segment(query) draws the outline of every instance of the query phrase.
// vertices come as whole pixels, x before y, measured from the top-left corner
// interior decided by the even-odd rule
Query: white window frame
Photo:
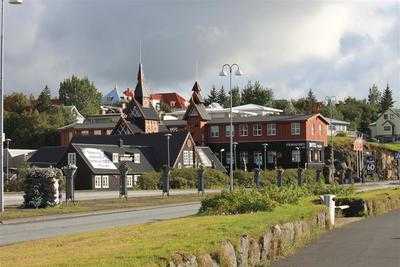
[[[239,135],[242,136],[248,136],[248,124],[240,124],[239,127]]]
[[[135,164],[140,164],[141,160],[140,162],[140,154],[138,153],[134,153],[134,159],[133,159]]]
[[[141,175],[135,174],[137,175],[133,175],[133,186],[136,186]]]
[[[383,129],[385,132],[392,131],[392,126],[390,125],[385,125],[383,128]]]
[[[71,165],[76,165],[76,153],[68,153],[68,165],[73,164]]]
[[[93,133],[95,135],[102,135],[102,131],[100,130],[94,130]]]
[[[79,133],[84,136],[90,135],[89,134],[89,130],[83,130]]]
[[[118,163],[119,161],[119,154],[117,153],[112,153],[112,162],[114,163]]]
[[[225,125],[225,133],[226,137],[230,137],[230,133],[229,128],[230,130],[230,125]],[[233,125],[232,129],[231,133],[232,131],[232,136],[235,136],[234,132],[235,128],[235,127],[233,124],[232,127]]]
[[[229,151],[225,153],[226,160],[226,164],[230,164],[230,152]]]
[[[276,128],[276,123],[268,123],[267,126],[267,135],[270,136],[276,136],[277,133]]]
[[[102,176],[100,175],[95,175],[94,179],[95,181],[95,189],[101,189],[102,187]]]
[[[240,163],[242,164],[243,163],[248,164],[249,160],[248,161],[248,156],[249,156],[247,151],[241,151],[239,154]]]
[[[109,187],[109,176],[107,175],[103,175],[101,179],[102,181],[102,188],[104,188],[108,189]]]
[[[133,188],[133,177],[132,175],[128,175],[126,176],[127,182],[127,188]]]
[[[253,136],[262,136],[262,125],[259,123],[255,123],[257,124],[253,124]]]
[[[293,136],[297,136],[301,134],[301,126],[300,122],[292,122],[291,125],[291,135]]]
[[[275,163],[275,159],[277,154],[276,151],[267,151],[267,163],[271,164]]]
[[[220,131],[219,127],[220,129],[219,125],[212,125],[210,128],[210,133],[211,137],[216,138],[220,137],[219,136],[219,129]]]
[[[301,154],[300,150],[295,150],[297,149],[293,150],[292,150],[291,154],[291,158],[292,162],[299,163],[297,162],[301,162]]]
[[[257,159],[260,159],[260,166],[264,165],[263,164],[263,153],[260,151],[254,151],[253,156],[254,160],[254,164],[257,164]]]
[[[185,150],[183,152],[183,165],[184,165],[188,166],[193,165],[193,151]]]

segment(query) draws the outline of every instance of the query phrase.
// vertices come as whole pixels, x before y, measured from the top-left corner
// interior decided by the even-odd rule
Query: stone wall
[[[298,221],[281,224],[277,224],[270,227],[259,237],[253,237],[246,235],[242,235],[236,244],[226,240],[221,242],[217,250],[209,254],[196,255],[190,255],[183,253],[175,253],[171,258],[169,265],[171,267],[207,267],[222,266],[226,267],[255,266],[264,265],[269,263],[289,254],[294,248],[302,246],[305,242],[317,234],[331,228],[326,212],[322,211],[317,214],[313,219]]]

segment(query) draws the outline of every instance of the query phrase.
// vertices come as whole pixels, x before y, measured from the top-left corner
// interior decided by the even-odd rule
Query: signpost
[[[395,158],[397,159],[397,177],[399,181],[400,179],[400,151],[395,154]]]
[[[363,157],[364,141],[362,137],[357,137],[354,142],[353,145],[353,150],[356,151],[356,163],[357,177],[360,177],[361,170],[363,169]]]

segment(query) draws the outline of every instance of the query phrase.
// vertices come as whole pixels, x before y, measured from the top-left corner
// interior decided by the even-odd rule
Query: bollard
[[[63,167],[62,169],[66,178],[66,202],[70,201],[74,202],[74,177],[77,170],[77,166],[73,164],[68,164],[68,165]]]
[[[318,184],[321,180],[321,176],[322,170],[321,169],[317,169],[316,172],[316,181]]]
[[[278,169],[277,170],[277,186],[280,187],[283,185],[283,176],[284,170],[280,168]]]
[[[162,172],[163,180],[163,192],[162,194],[164,197],[165,193],[168,197],[169,196],[170,186],[170,170],[168,166],[166,165],[164,165],[163,168],[163,174]]]
[[[205,192],[204,181],[204,169],[202,165],[200,165],[197,171],[197,185],[198,193],[199,193],[201,192],[203,196]]]
[[[321,200],[323,201],[324,205],[328,207],[328,215],[329,221],[332,226],[334,226],[335,222],[335,200],[334,202],[335,195],[328,194],[324,194],[326,195],[321,196]]]
[[[298,186],[302,186],[304,178],[304,170],[302,168],[298,168],[297,173],[298,174],[297,178],[298,182]]]
[[[256,186],[256,188],[259,188],[260,186],[260,169],[258,168],[257,167],[254,171],[254,182]]]
[[[120,175],[120,189],[119,196],[120,198],[123,197],[126,199],[128,198],[127,181],[128,166],[127,166],[126,162],[122,162],[119,167]]]

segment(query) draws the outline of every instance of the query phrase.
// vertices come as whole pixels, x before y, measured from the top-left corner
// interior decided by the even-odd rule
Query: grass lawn
[[[353,143],[355,138],[349,137],[345,137],[335,136],[333,139],[334,142],[334,146],[345,147],[352,147]],[[400,151],[400,143],[383,143],[367,142],[367,145],[383,148],[387,150],[393,151],[395,152]],[[328,145],[330,141],[330,138],[328,138]]]
[[[388,197],[400,197],[400,188],[393,188],[391,189],[381,189],[362,192],[356,194],[355,197],[361,198],[364,200],[382,199]]]
[[[193,253],[212,252],[221,240],[230,239],[235,245],[240,235],[246,233],[253,236],[259,236],[272,224],[296,220],[303,218],[310,218],[324,207],[310,203],[312,199],[307,199],[296,205],[288,205],[277,208],[271,212],[263,212],[252,214],[221,216],[197,216],[133,226],[113,228],[99,231],[28,242],[6,246],[0,248],[0,258],[1,266],[43,266],[47,265],[66,266],[152,266],[166,265],[168,258],[176,251],[184,251]]]
[[[121,199],[109,199],[89,200],[76,202],[76,204],[62,204],[58,206],[44,209],[24,209],[17,207],[6,207],[4,213],[0,215],[0,221],[4,220],[20,218],[32,217],[48,215],[69,214],[74,213],[82,213],[96,211],[143,207],[170,204],[174,204],[190,202],[199,202],[204,198],[195,194],[189,194],[187,195],[177,195],[162,198],[161,196],[132,197],[127,200]]]

